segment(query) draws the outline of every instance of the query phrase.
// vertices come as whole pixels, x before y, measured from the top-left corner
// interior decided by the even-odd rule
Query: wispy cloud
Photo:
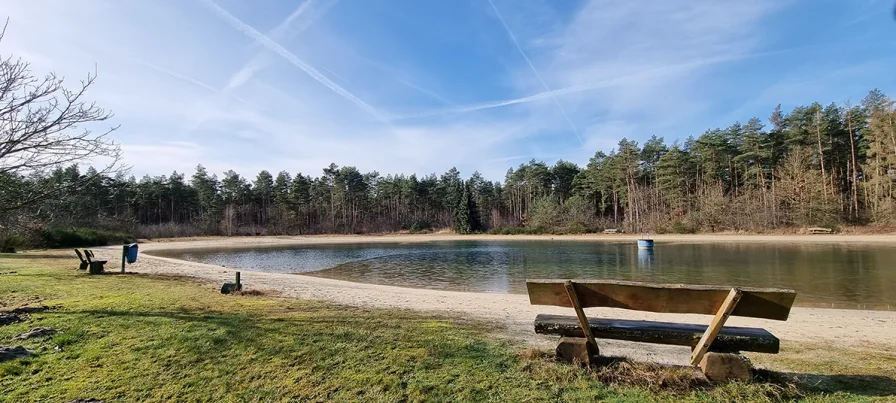
[[[200,0],[221,19],[237,30],[253,39],[263,46],[279,55],[306,73],[312,78],[325,86],[340,96],[353,103],[376,119],[387,123],[387,120],[373,107],[332,81],[317,70],[300,59],[295,55],[271,39],[256,30],[222,8],[218,4],[211,0]]]
[[[234,94],[230,93],[226,93],[211,86],[195,78],[176,72],[166,69],[146,61],[132,58],[125,58],[125,59],[143,66],[155,71],[171,77],[184,82],[189,83],[198,87],[206,90],[214,94],[223,94],[240,102],[245,105],[249,105],[249,102]]]
[[[514,156],[494,158],[487,160],[490,162],[503,162],[517,160],[527,160],[535,158],[534,156],[530,155],[517,155],[519,156]],[[543,155],[539,155],[537,158],[542,159],[547,157]]]
[[[517,40],[514,34],[495,5],[493,0],[489,0],[489,2],[496,15],[520,54],[524,59],[529,67],[545,90],[550,96],[554,103],[559,109],[563,116],[569,124],[579,142],[583,145],[585,144],[578,132],[578,130],[558,100],[551,93],[551,89],[545,82]]]
[[[449,105],[455,105],[457,104],[432,91],[410,82],[400,78],[395,78],[396,81],[410,88],[418,91],[432,98],[440,101]]]

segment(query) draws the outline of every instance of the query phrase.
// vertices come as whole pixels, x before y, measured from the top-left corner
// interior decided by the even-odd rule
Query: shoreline
[[[592,241],[632,242],[640,238],[642,234],[621,234],[617,235],[597,234],[569,235],[499,235],[481,234],[467,235],[445,234],[383,234],[379,235],[317,235],[295,236],[188,237],[184,238],[168,238],[152,240],[139,240],[144,251],[158,251],[192,249],[257,247],[284,247],[310,245],[344,244],[357,243],[421,243],[447,241],[577,241],[585,242]],[[889,244],[896,246],[896,235],[863,235],[841,234],[809,235],[752,235],[730,234],[666,234],[649,236],[657,242],[689,243],[786,243],[811,245],[816,244],[836,244],[857,245],[872,244],[876,245]]]
[[[466,317],[493,323],[499,336],[521,344],[541,348],[554,348],[557,338],[536,335],[531,324],[538,313],[573,315],[573,310],[556,307],[531,306],[526,294],[500,294],[423,289],[360,283],[303,275],[240,270],[243,283],[247,289],[272,291],[282,297],[325,301],[342,305],[370,308],[408,309],[461,318]],[[261,237],[200,239],[141,243],[141,252],[149,252],[127,267],[129,272],[184,276],[199,280],[207,287],[217,290],[224,281],[233,281],[234,269],[153,255],[152,251],[178,250],[202,248],[227,248],[351,243],[420,242],[456,240],[516,239],[525,240],[561,239],[576,240],[632,240],[637,236],[519,236],[393,235],[389,236]],[[885,350],[896,343],[896,311],[878,311],[805,307],[793,307],[788,321],[732,317],[728,325],[766,328],[785,342],[815,342],[853,349]],[[602,351],[612,355],[623,355],[634,359],[666,363],[685,363],[690,353],[690,348],[607,340],[601,340]],[[702,315],[680,314],[662,314],[606,308],[588,308],[587,312],[594,317],[706,324],[712,318]],[[109,270],[115,272],[121,256],[118,247],[96,248],[97,255],[110,261]],[[873,236],[878,243],[896,243],[896,236]],[[676,240],[696,240],[706,236],[676,236]],[[840,236],[854,239],[850,243],[866,241],[864,236]],[[780,242],[777,237],[761,237],[761,242]],[[803,238],[829,238],[823,242],[831,242],[834,236],[807,236]]]

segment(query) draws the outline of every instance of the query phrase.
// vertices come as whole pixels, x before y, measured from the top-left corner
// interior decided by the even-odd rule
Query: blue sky
[[[74,82],[96,67],[100,77],[89,97],[115,113],[116,134],[135,175],[193,171],[197,162],[218,173],[231,168],[251,178],[261,169],[318,175],[329,162],[385,173],[440,173],[456,165],[465,177],[477,169],[490,179],[501,180],[507,169],[534,158],[551,163],[560,158],[583,164],[598,150],[609,151],[623,137],[642,141],[656,134],[670,142],[756,116],[765,120],[778,102],[786,109],[812,102],[859,102],[869,89],[879,88],[892,95],[896,89],[896,27],[891,0],[720,1],[376,0],[133,0],[25,1],[4,1],[0,16],[11,18],[0,54],[22,56],[38,74],[54,70]]]

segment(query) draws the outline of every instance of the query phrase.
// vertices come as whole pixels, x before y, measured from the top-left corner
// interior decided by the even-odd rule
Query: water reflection
[[[896,269],[892,263],[896,260],[895,248],[818,244],[810,245],[718,243],[713,244],[660,243],[652,250],[640,250],[631,242],[507,241],[463,241],[419,244],[372,244],[332,245],[285,249],[238,249],[170,252],[165,256],[252,270],[305,274],[360,282],[440,289],[503,293],[525,293],[525,278],[611,279],[668,283],[709,284],[792,288],[798,291],[797,304],[896,309]]]
[[[651,247],[651,249],[638,249],[638,267],[648,269],[652,266],[654,259],[654,251]]]

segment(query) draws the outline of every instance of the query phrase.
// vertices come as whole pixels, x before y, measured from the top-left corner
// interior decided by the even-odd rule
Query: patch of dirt
[[[37,306],[28,306],[16,308],[10,311],[11,313],[16,314],[25,314],[38,313],[46,311],[52,309],[51,307],[44,305]]]
[[[59,332],[58,330],[50,328],[44,327],[37,327],[28,331],[15,336],[12,340],[23,340],[37,337],[41,337],[54,334]]]
[[[30,314],[44,312],[54,308],[44,305],[38,305],[36,306],[25,306],[6,311],[0,311],[0,326],[8,325],[14,323],[25,321],[26,317]]]
[[[231,292],[230,295],[245,296],[276,296],[281,294],[278,290],[262,289],[253,289],[251,290],[244,290]]]
[[[14,359],[27,357],[33,354],[22,346],[0,346],[0,362],[3,362]]]
[[[14,313],[8,313],[0,312],[0,326],[3,326],[22,321],[22,318],[18,315]]]

